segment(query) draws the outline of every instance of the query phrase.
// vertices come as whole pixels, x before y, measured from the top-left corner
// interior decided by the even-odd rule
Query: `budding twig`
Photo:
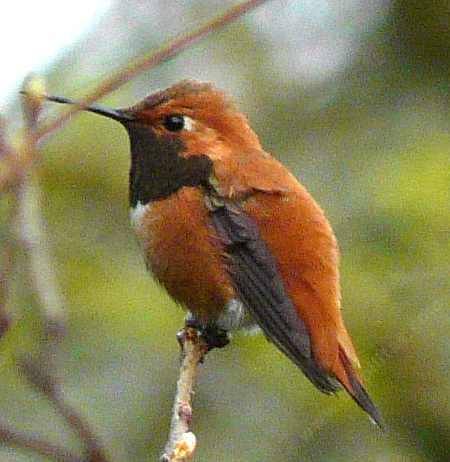
[[[196,437],[190,430],[190,425],[192,417],[192,399],[194,383],[197,373],[197,367],[203,358],[207,350],[207,344],[195,328],[185,326],[180,339],[182,347],[183,357],[179,375],[174,403],[169,436],[163,455],[161,457],[161,462],[185,462],[191,459],[194,453],[196,445]]]

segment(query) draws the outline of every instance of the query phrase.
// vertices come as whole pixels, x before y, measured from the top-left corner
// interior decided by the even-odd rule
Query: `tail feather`
[[[382,430],[384,427],[383,420],[379,411],[371,399],[364,387],[358,375],[352,366],[350,361],[341,347],[339,347],[339,359],[343,367],[346,376],[344,380],[340,380],[344,387],[353,399],[370,417]]]

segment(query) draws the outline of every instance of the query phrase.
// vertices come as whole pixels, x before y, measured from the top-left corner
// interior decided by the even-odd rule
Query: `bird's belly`
[[[223,313],[226,322],[226,307],[235,296],[223,259],[221,244],[209,222],[207,211],[201,193],[194,188],[183,188],[165,200],[154,201],[144,205],[139,203],[130,212],[131,223],[142,246],[146,263],[154,278],[158,280],[175,300],[194,314],[199,321],[205,324],[218,321]]]

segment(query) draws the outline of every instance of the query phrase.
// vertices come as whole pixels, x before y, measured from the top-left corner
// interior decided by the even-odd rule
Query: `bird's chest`
[[[139,202],[130,211],[131,223],[142,246],[147,266],[154,276],[167,290],[173,298],[193,312],[198,318],[208,321],[215,320],[234,294],[222,257],[222,247],[211,225],[201,192],[195,188],[184,188],[164,199],[150,202],[144,205]]]

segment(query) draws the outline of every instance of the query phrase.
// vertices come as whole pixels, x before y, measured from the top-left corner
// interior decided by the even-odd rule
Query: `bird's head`
[[[83,109],[120,122],[127,130],[130,139],[132,163],[130,177],[130,201],[133,206],[139,201],[144,202],[165,197],[183,186],[195,186],[208,179],[213,167],[217,164],[222,172],[228,163],[235,163],[235,158],[241,152],[247,152],[261,149],[258,138],[250,127],[246,118],[223,93],[209,84],[186,80],[149,96],[139,103],[127,109],[111,109],[96,103]],[[48,100],[61,103],[74,103],[66,98],[49,96]]]
[[[226,95],[209,84],[192,81],[182,81],[167,89],[153,94],[136,105],[124,111],[128,115],[134,117],[135,123],[147,127],[157,138],[171,142],[177,139],[184,147],[184,155],[188,156],[203,153],[212,157],[221,155],[221,150],[233,150],[260,149],[258,138],[249,126],[246,117],[236,109],[234,105]]]

